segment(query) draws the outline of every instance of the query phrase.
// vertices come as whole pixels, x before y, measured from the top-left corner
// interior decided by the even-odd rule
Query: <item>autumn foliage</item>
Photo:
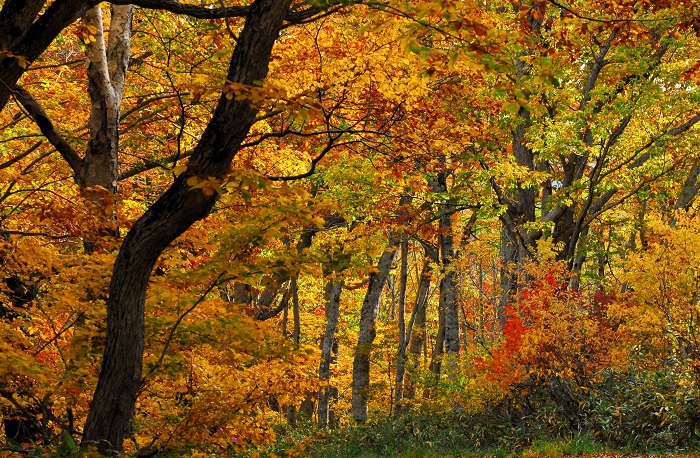
[[[0,382],[1,456],[125,452],[139,457],[162,453],[227,456],[236,453],[296,456],[351,446],[377,447],[394,437],[439,444],[447,451],[496,447],[516,453],[550,440],[589,439],[605,448],[698,450],[700,443],[700,229],[695,198],[700,189],[699,110],[700,18],[694,1],[528,1],[294,2],[273,0],[206,2],[134,0],[135,8],[116,2],[0,0]]]

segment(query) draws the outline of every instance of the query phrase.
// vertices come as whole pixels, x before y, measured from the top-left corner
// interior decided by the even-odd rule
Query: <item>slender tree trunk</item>
[[[436,379],[440,378],[442,363],[442,357],[444,353],[445,341],[445,309],[443,301],[444,296],[441,292],[440,297],[438,311],[439,315],[438,319],[439,325],[434,348],[431,356],[431,360],[429,368],[431,372],[435,375]],[[442,290],[442,280],[440,286],[440,290]]]
[[[404,398],[409,399],[415,399],[416,387],[415,377],[420,363],[420,358],[423,350],[425,339],[428,298],[431,281],[431,273],[430,260],[426,257],[420,274],[414,307],[413,315],[414,323],[409,332],[410,338],[409,352],[408,375],[406,378],[406,388]]]
[[[674,205],[674,210],[688,210],[690,207],[695,197],[700,190],[700,159],[696,159],[694,162]],[[677,222],[676,216],[672,214],[670,221],[670,224],[673,228]]]
[[[329,403],[332,390],[329,385],[330,381],[330,368],[339,314],[340,298],[343,284],[343,280],[329,278],[325,286],[326,314],[326,327],[321,349],[321,360],[319,370],[319,378],[321,385],[318,398],[318,423],[320,427],[328,427],[330,414]],[[333,273],[329,271],[324,271],[324,277],[329,277]]]
[[[362,423],[366,421],[368,413],[367,408],[367,391],[369,387],[370,375],[370,357],[372,345],[376,334],[375,325],[379,307],[379,300],[395,255],[396,247],[399,243],[396,238],[390,238],[387,247],[379,259],[377,271],[371,274],[368,288],[363,303],[361,311],[360,326],[353,364],[352,391],[352,413],[355,420]]]
[[[460,348],[459,331],[460,330],[458,304],[456,292],[455,272],[452,264],[455,256],[451,217],[454,212],[452,204],[443,204],[440,209],[441,214],[439,222],[440,236],[439,234],[440,255],[442,278],[440,292],[440,301],[443,308],[445,349],[450,361],[449,366],[453,366],[457,361],[452,361],[459,353]],[[447,172],[443,171],[430,183],[434,192],[441,193],[447,193]]]
[[[291,280],[292,307],[293,323],[293,327],[292,336],[294,344],[298,346],[300,343],[300,311],[299,306],[298,283],[298,275],[294,275]]]
[[[408,240],[404,235],[404,239],[401,243],[401,260],[399,278],[399,294],[397,307],[399,338],[397,357],[397,365],[395,377],[396,387],[395,399],[393,408],[396,416],[401,415],[401,401],[404,396],[404,379],[406,360],[406,353],[408,341],[405,319],[406,291],[408,275]],[[414,306],[410,322],[409,329],[415,321],[416,310]]]
[[[193,189],[186,183],[190,177],[200,175],[222,178],[228,171],[232,160],[256,119],[257,110],[246,100],[229,100],[222,94],[212,119],[194,150],[187,172],[177,177],[173,184],[134,225],[125,238],[114,267],[107,307],[107,326],[106,345],[97,386],[84,429],[83,444],[97,444],[100,451],[121,450],[123,440],[129,429],[141,380],[144,342],[144,305],[148,282],[152,269],[163,250],[195,222],[207,216],[217,199],[216,195],[207,196],[200,190]],[[251,86],[266,77],[272,50],[291,0],[258,0],[253,3],[233,53],[226,80]]]
[[[455,256],[452,229],[451,215],[446,213],[440,218],[440,225],[441,233],[440,238],[442,269],[444,275],[441,288],[442,303],[444,307],[445,347],[446,352],[450,360],[458,356],[460,349],[460,342],[459,333],[460,329],[459,310],[459,305],[457,300],[455,274],[452,264]],[[452,366],[453,361],[448,365]]]
[[[282,321],[281,325],[282,335],[286,339],[288,335],[287,325],[288,327],[288,320],[289,302],[289,298],[287,298],[287,301],[285,306],[283,310]],[[291,285],[290,287],[290,295],[291,293]]]

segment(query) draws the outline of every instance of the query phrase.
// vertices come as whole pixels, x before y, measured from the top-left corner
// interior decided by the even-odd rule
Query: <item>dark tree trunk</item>
[[[201,191],[192,189],[186,182],[189,177],[199,175],[223,178],[228,171],[232,160],[254,122],[257,110],[246,101],[229,100],[222,95],[214,114],[192,156],[187,172],[180,175],[166,192],[135,224],[126,237],[114,266],[108,305],[106,346],[99,379],[84,430],[84,444],[97,443],[102,453],[108,449],[121,450],[123,440],[128,431],[141,381],[144,340],[144,302],[150,274],[158,258],[164,249],[195,222],[207,216],[217,199],[216,195],[208,196]],[[271,52],[291,0],[257,0],[253,4],[232,56],[227,80],[251,86],[266,77]]]
[[[696,159],[693,164],[683,185],[674,206],[674,210],[688,210],[696,196],[700,190],[700,159]],[[673,214],[670,220],[670,224],[672,227],[676,225],[678,219]]]

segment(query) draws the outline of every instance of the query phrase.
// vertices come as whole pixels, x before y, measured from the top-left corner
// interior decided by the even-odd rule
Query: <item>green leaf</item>
[[[521,107],[519,103],[512,101],[514,102],[508,102],[503,104],[503,109],[510,114],[513,115],[517,114]]]
[[[61,448],[65,451],[73,454],[77,453],[77,448],[74,440],[68,431],[64,429],[63,431]]]

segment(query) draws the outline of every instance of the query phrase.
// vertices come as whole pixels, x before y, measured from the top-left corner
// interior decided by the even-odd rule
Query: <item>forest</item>
[[[552,456],[604,453],[700,454],[700,218],[696,196],[700,190],[700,3],[689,0],[0,0],[0,458],[116,455],[137,457]]]

